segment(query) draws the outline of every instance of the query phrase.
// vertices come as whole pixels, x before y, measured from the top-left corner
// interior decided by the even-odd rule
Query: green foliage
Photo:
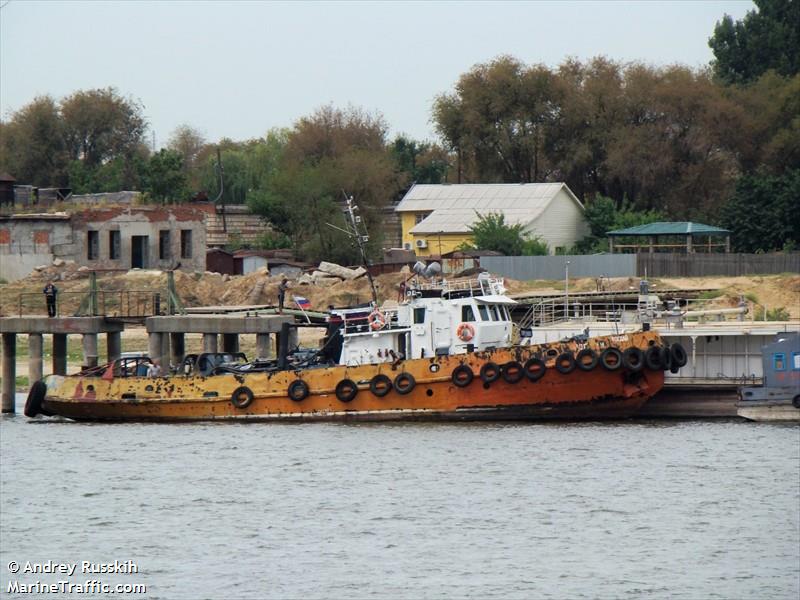
[[[717,298],[723,296],[724,292],[721,290],[710,290],[702,292],[698,295],[698,299],[703,300],[709,300]]]
[[[545,255],[549,252],[547,245],[537,237],[529,237],[526,233],[522,224],[512,225],[505,223],[505,216],[500,213],[490,213],[482,215],[476,211],[478,218],[470,228],[472,244],[468,249],[493,250],[502,253],[507,256],[536,255]]]
[[[284,234],[279,232],[268,232],[259,237],[255,245],[257,248],[265,250],[282,249],[290,248],[293,246],[291,238]]]
[[[159,202],[181,202],[188,199],[188,194],[186,180],[186,175],[183,169],[183,157],[175,150],[162,149],[151,156],[144,170],[142,185],[142,191],[146,192],[151,198]]]
[[[777,307],[773,309],[767,309],[765,321],[790,321],[790,314],[785,307]]]
[[[665,220],[667,216],[656,210],[636,210],[624,200],[618,209],[616,203],[611,198],[599,196],[586,205],[584,214],[592,234],[579,241],[569,252],[576,254],[590,254],[608,251],[608,243],[606,237],[607,232]]]
[[[754,0],[758,10],[749,10],[743,19],[736,22],[727,14],[716,25],[714,32],[708,43],[716,57],[712,64],[715,74],[727,83],[744,83],[753,81],[768,70],[772,69],[784,76],[792,76],[800,71],[800,2],[789,0]]]
[[[544,256],[549,254],[549,249],[547,243],[537,236],[528,237],[523,240],[522,251],[522,255],[527,256]]]
[[[787,243],[794,244],[800,243],[800,212],[797,207],[800,196],[800,169],[795,169],[781,176],[760,175],[744,175],[738,180],[735,193],[723,208],[721,217],[723,226],[732,231],[732,248],[738,252],[748,252],[781,250]]]
[[[445,182],[448,165],[447,156],[443,149],[430,143],[416,141],[400,134],[391,145],[391,154],[397,165],[398,170],[408,174],[410,182],[422,184],[437,184]]]

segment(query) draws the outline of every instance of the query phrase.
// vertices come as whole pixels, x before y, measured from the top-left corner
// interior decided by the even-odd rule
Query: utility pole
[[[565,319],[569,319],[569,266],[570,262],[568,259],[565,263],[565,296],[564,307]]]

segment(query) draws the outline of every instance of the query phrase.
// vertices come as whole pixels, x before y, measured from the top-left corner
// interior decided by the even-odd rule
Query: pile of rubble
[[[35,267],[29,277],[33,279],[39,279],[47,281],[57,281],[75,279],[85,276],[91,269],[86,266],[78,266],[74,260],[64,260],[59,258],[55,258],[50,265],[39,265]]]
[[[299,285],[308,285],[312,284],[324,287],[328,287],[344,281],[351,281],[357,279],[366,275],[367,271],[362,266],[355,269],[344,267],[337,264],[323,261],[319,265],[316,270],[309,274],[306,273],[297,278],[296,283]]]

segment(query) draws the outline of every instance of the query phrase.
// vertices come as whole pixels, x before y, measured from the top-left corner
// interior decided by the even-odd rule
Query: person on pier
[[[47,307],[49,317],[56,317],[56,302],[58,290],[54,284],[50,280],[44,288],[43,292],[45,296]]]

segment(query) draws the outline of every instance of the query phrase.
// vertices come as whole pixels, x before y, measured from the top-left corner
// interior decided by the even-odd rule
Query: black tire
[[[576,366],[575,357],[572,352],[568,351],[560,354],[555,361],[555,366],[556,370],[563,374],[568,374],[575,370]]]
[[[525,372],[522,365],[516,361],[510,361],[501,366],[501,374],[504,380],[508,383],[515,384],[521,381],[525,376]]]
[[[619,349],[612,347],[604,349],[600,356],[600,363],[607,371],[615,371],[622,367],[623,363],[622,358],[622,354]]]
[[[589,348],[584,348],[578,352],[575,358],[576,365],[580,369],[587,372],[592,370],[598,365],[598,357],[596,352]]]
[[[796,408],[800,409],[800,394],[799,394],[795,396],[794,397],[792,401],[792,405]]]
[[[42,412],[42,404],[46,394],[47,386],[43,381],[39,380],[32,384],[25,404],[24,415],[31,418],[35,417]]]
[[[528,379],[532,382],[536,382],[544,376],[547,370],[546,364],[539,357],[532,357],[527,360],[523,368]]]
[[[662,367],[661,348],[657,346],[650,346],[644,354],[645,364],[648,370],[656,371],[660,371]]]
[[[245,386],[240,386],[231,394],[231,403],[236,407],[242,409],[246,408],[253,402],[254,396],[252,390]]]
[[[623,352],[622,357],[623,366],[628,370],[632,372],[636,372],[641,371],[644,367],[644,353],[637,347],[630,347]]]
[[[668,346],[662,346],[659,351],[661,360],[662,369],[665,371],[671,370],[672,364],[672,355]]]
[[[372,394],[378,397],[385,397],[393,388],[392,380],[387,376],[383,374],[378,374],[371,379],[369,389]]]
[[[471,368],[463,364],[456,367],[453,371],[451,377],[452,382],[455,386],[463,388],[469,386],[472,382],[474,378],[474,374]]]
[[[335,392],[336,397],[342,402],[347,403],[353,400],[358,393],[358,388],[356,383],[349,379],[344,379],[336,385]]]
[[[674,343],[670,348],[670,352],[672,359],[673,367],[681,368],[687,364],[688,360],[688,356],[686,351],[680,343]]]
[[[496,363],[492,362],[488,362],[481,367],[480,372],[480,376],[481,380],[485,383],[493,383],[500,377],[501,373],[500,367]]]
[[[393,385],[396,392],[402,395],[410,393],[414,388],[416,384],[415,378],[409,373],[400,373],[395,379]]]
[[[287,393],[289,398],[295,402],[299,402],[307,398],[310,392],[309,388],[306,382],[300,379],[293,381],[289,384]]]

